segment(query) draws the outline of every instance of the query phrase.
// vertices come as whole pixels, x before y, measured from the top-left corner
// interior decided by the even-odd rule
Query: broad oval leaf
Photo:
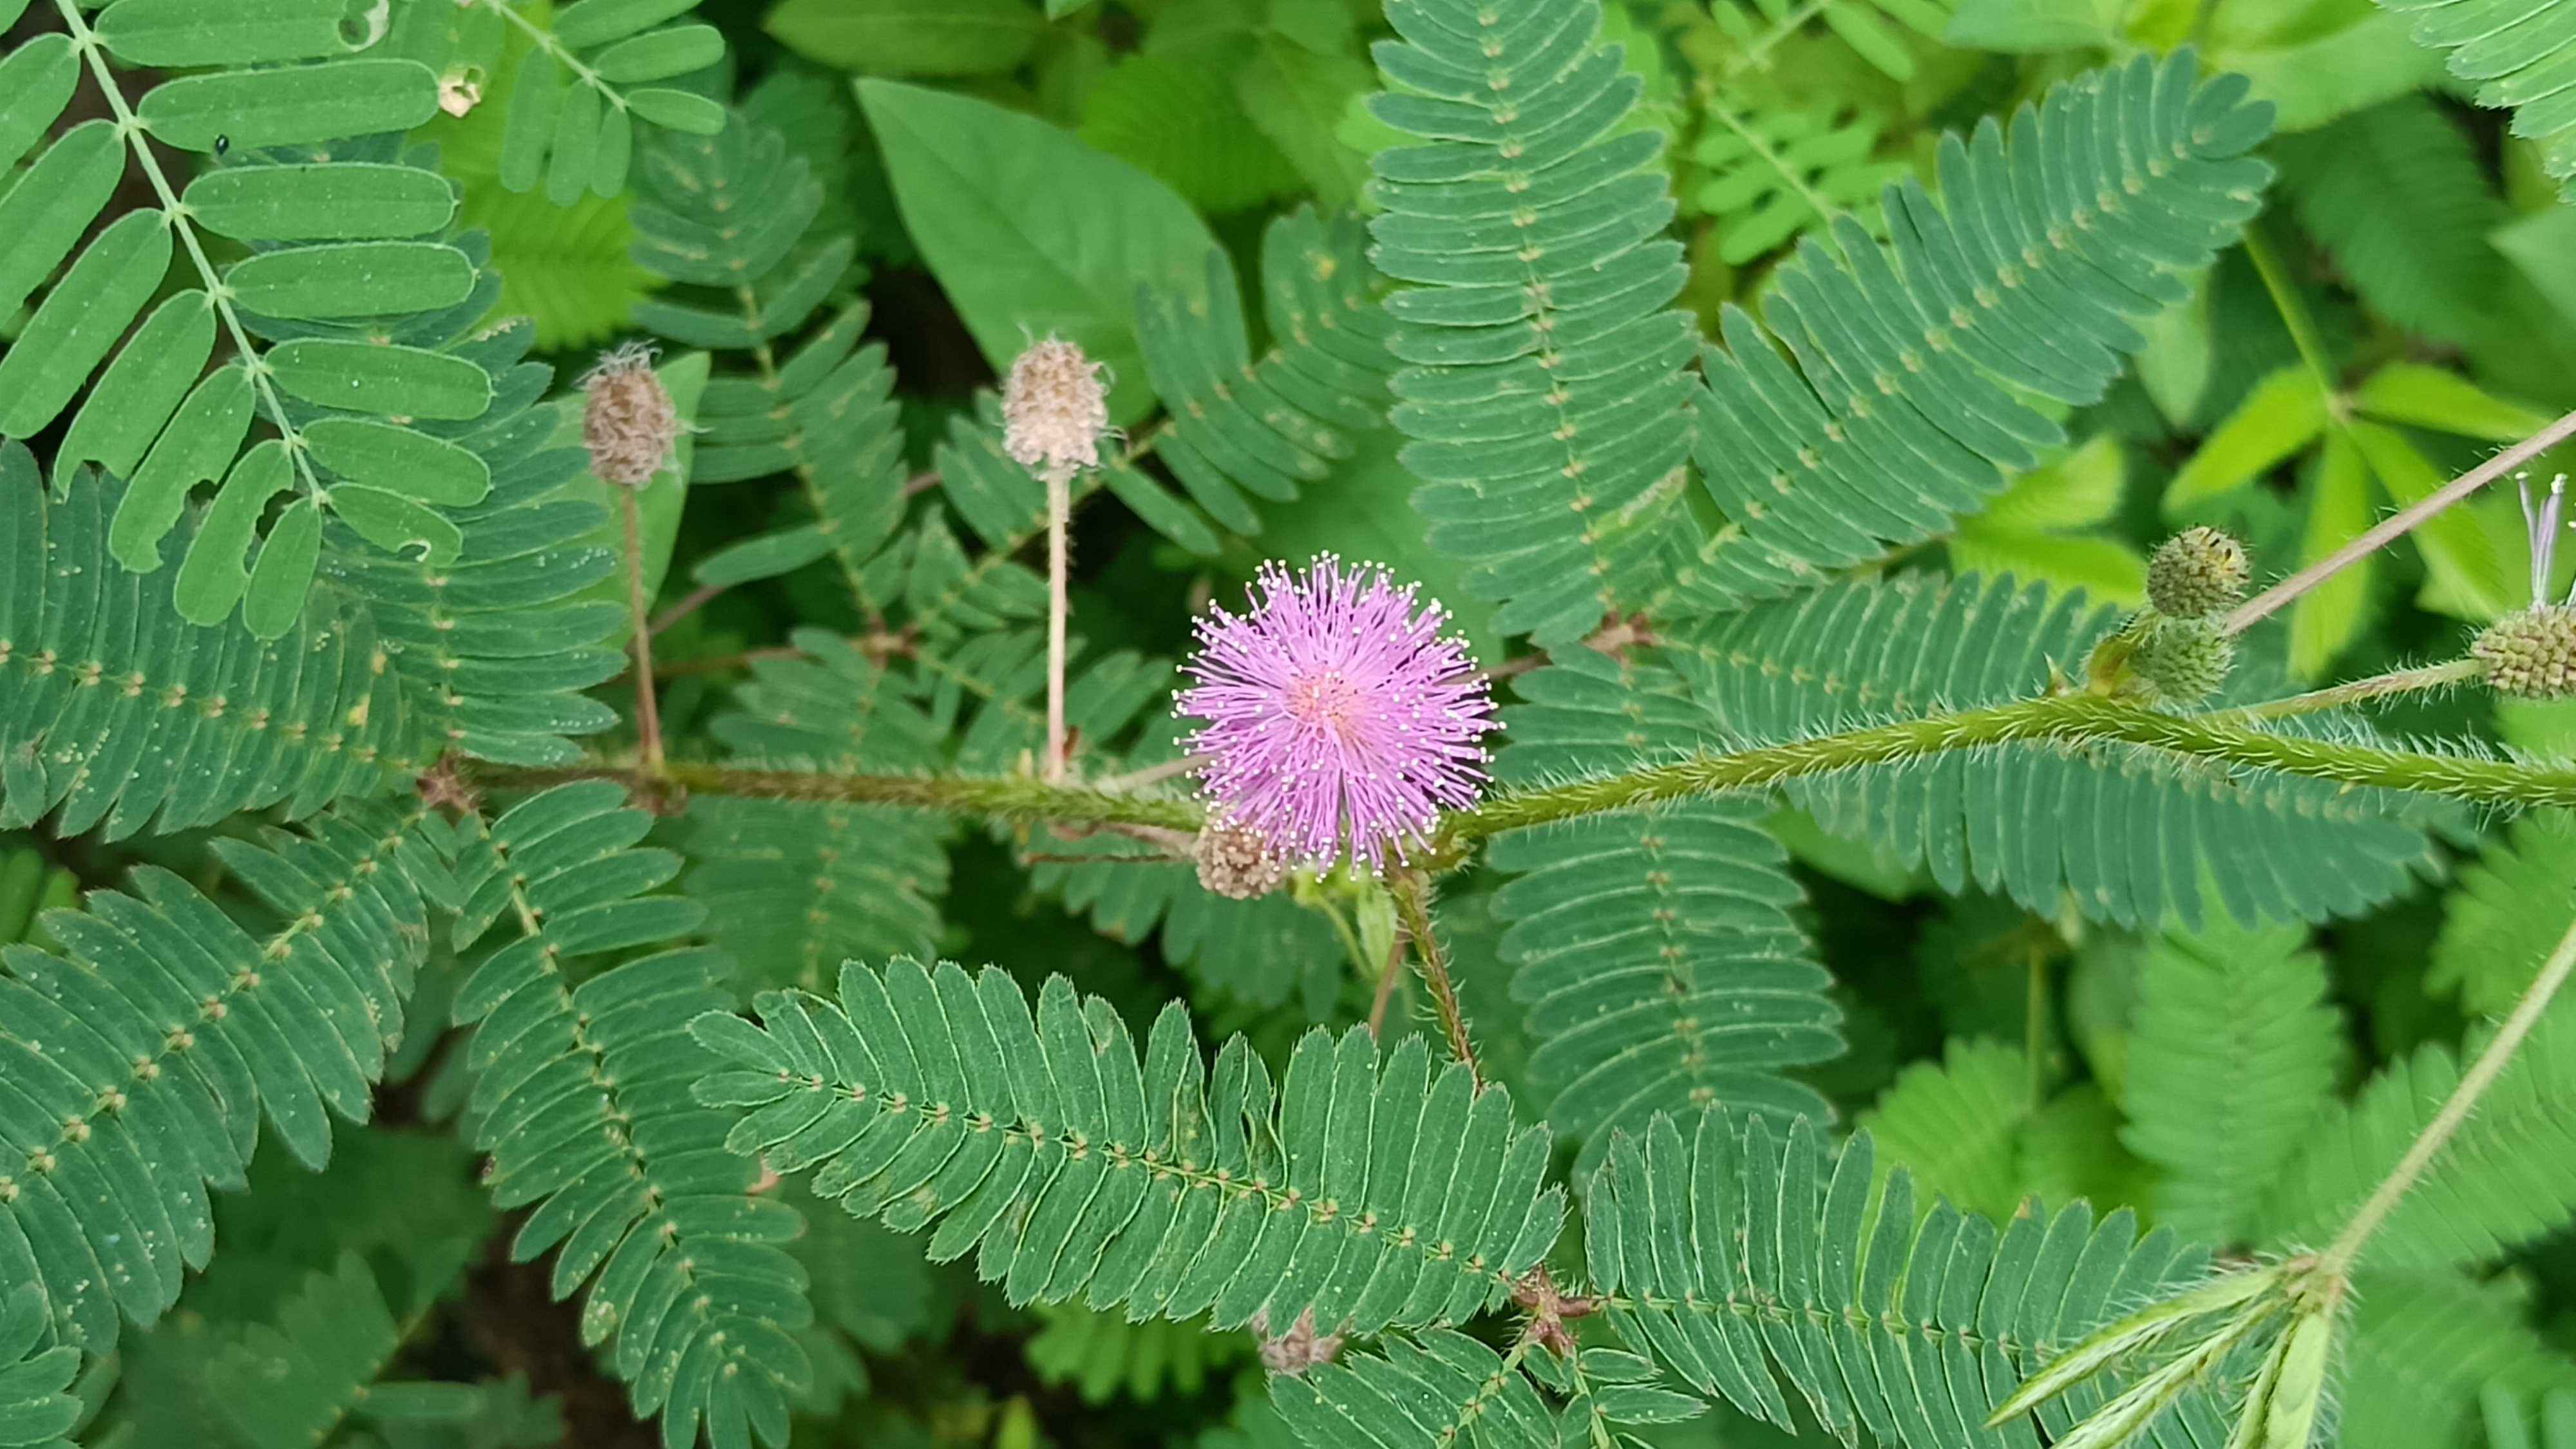
[[[465,359],[415,348],[329,339],[299,339],[282,344],[269,353],[267,360],[280,385],[295,396],[323,405],[385,416],[467,420],[480,416],[492,399],[491,379],[479,367]]]
[[[490,470],[481,457],[462,447],[412,430],[368,420],[329,418],[312,423],[302,433],[314,459],[347,479],[419,501],[455,506],[479,503],[490,491]]]
[[[137,472],[116,513],[109,531],[109,550],[121,565],[137,572],[150,572],[160,565],[159,542],[177,521],[187,494],[196,484],[223,476],[248,428],[253,410],[253,387],[240,366],[227,366],[198,382]]]
[[[256,637],[280,638],[293,627],[313,582],[319,555],[321,528],[319,507],[307,497],[291,503],[273,525],[250,572],[244,606],[244,622]]]
[[[471,261],[457,248],[436,242],[360,242],[329,244],[263,253],[236,264],[225,279],[242,307],[267,316],[302,320],[321,320],[437,310],[464,301],[473,291],[477,274]]]
[[[716,103],[694,93],[662,88],[650,88],[631,93],[626,99],[635,116],[668,129],[696,135],[716,135],[724,129],[724,109]]]
[[[165,82],[144,97],[137,110],[155,138],[178,148],[212,153],[220,139],[239,149],[308,144],[411,129],[438,114],[437,78],[425,65],[405,59],[355,59],[281,69],[207,74]]]
[[[1190,205],[1151,176],[1042,121],[971,97],[880,81],[862,81],[859,97],[880,142],[908,226],[923,255],[996,370],[1006,370],[1031,335],[1062,334],[1108,365],[1114,383],[1109,404],[1113,422],[1132,423],[1152,407],[1152,392],[1134,334],[1133,291],[1142,282],[1195,299],[1205,296],[1205,258],[1216,243]]]
[[[182,199],[195,219],[208,230],[241,240],[288,238],[322,241],[415,237],[444,230],[457,208],[454,185],[436,172],[408,166],[342,162],[332,164],[237,168],[203,175],[189,184]]]

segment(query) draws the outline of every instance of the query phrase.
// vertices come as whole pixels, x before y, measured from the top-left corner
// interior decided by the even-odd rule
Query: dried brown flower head
[[[1105,387],[1099,376],[1100,364],[1087,358],[1077,343],[1051,337],[1031,344],[1013,363],[1004,387],[1005,451],[1015,460],[1056,481],[1069,480],[1080,467],[1098,466],[1097,437],[1108,428]]]
[[[1257,830],[1213,814],[1198,836],[1195,849],[1199,881],[1207,890],[1234,899],[1252,899],[1268,894],[1279,886],[1287,868],[1284,860]]]
[[[683,427],[668,392],[653,369],[654,353],[648,344],[630,343],[602,356],[597,366],[581,380],[588,396],[583,419],[583,441],[590,455],[592,472],[609,483],[642,488],[674,457],[674,444]]]
[[[1267,1309],[1255,1313],[1248,1325],[1259,1338],[1259,1354],[1265,1366],[1273,1372],[1292,1376],[1301,1375],[1316,1364],[1333,1362],[1344,1340],[1339,1333],[1323,1334],[1317,1332],[1312,1307],[1303,1310],[1286,1332],[1275,1335],[1268,1332]]]

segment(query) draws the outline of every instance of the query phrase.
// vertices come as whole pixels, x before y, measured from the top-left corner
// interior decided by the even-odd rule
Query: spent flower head
[[[606,482],[632,487],[645,486],[674,455],[676,441],[683,427],[669,393],[653,369],[654,351],[649,344],[629,343],[601,356],[596,367],[580,380],[587,394],[583,420],[583,436],[594,473]]]
[[[1211,758],[1201,771],[1207,792],[1228,821],[1261,833],[1281,855],[1321,867],[1346,856],[1373,869],[1431,829],[1440,808],[1472,804],[1486,757],[1478,738],[1496,727],[1486,686],[1458,638],[1439,635],[1447,613],[1374,565],[1351,566],[1325,554],[1297,576],[1275,561],[1262,566],[1251,612],[1241,617],[1219,610],[1199,626],[1200,651],[1184,669],[1198,682],[1178,695],[1176,712],[1208,721],[1189,746]]]
[[[1101,364],[1087,358],[1078,344],[1052,337],[1032,343],[1013,363],[1004,386],[1005,451],[1016,461],[1056,481],[1069,480],[1079,468],[1098,466],[1097,439],[1109,426],[1105,387],[1099,375]]]

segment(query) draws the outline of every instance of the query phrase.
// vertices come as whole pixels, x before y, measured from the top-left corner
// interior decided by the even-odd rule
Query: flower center
[[[1291,680],[1287,693],[1288,710],[1292,717],[1306,727],[1328,729],[1346,741],[1355,738],[1360,704],[1360,690],[1340,670],[1326,670],[1317,673],[1301,674]]]

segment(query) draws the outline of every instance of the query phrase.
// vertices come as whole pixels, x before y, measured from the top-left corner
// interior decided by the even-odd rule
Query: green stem
[[[2441,664],[2391,672],[2277,700],[2215,712],[2202,717],[2212,723],[2234,724],[2314,713],[2393,695],[2441,687],[2482,677],[2488,668],[2482,660],[2464,659]]]
[[[2299,354],[2321,388],[2331,395],[2335,388],[2335,375],[2329,364],[2319,336],[2303,299],[2260,225],[2246,227],[2242,244],[2276,306]]]
[[[1446,963],[1445,951],[1436,935],[1429,911],[1429,885],[1425,871],[1408,868],[1391,871],[1389,885],[1418,963],[1455,1059],[1467,1066],[1476,1085],[1481,1088],[1484,1081]]]
[[[2222,716],[2171,715],[2092,695],[2065,695],[2014,702],[1948,715],[1891,723],[1793,743],[1696,757],[1611,777],[1494,799],[1445,821],[1440,838],[1443,854],[1499,832],[1689,796],[1766,785],[1815,774],[1966,748],[2010,742],[2112,740],[2217,762],[2276,770],[2346,784],[2425,792],[2503,804],[2576,806],[2576,770],[2480,759],[2433,756],[2265,733],[2224,723]]]
[[[581,83],[598,92],[619,112],[628,109],[628,101],[595,70],[581,62],[552,32],[531,22],[517,11],[509,0],[479,0],[483,8],[496,12],[521,31],[535,47],[571,71]]]
[[[1694,757],[1598,780],[1503,796],[1445,817],[1424,860],[1435,867],[1456,864],[1474,843],[1497,833],[1696,795],[1767,786],[1789,779],[1986,745],[2036,741],[2118,741],[2179,756],[2365,786],[2507,805],[2576,807],[2576,768],[2430,755],[2268,733],[2228,722],[2230,714],[2171,715],[2086,693],[2024,700],[1948,715],[1888,723],[1786,744]],[[728,768],[692,762],[666,765],[662,777],[692,793],[898,806],[940,810],[1010,822],[1122,823],[1195,831],[1204,819],[1195,801],[1143,798],[1016,777],[950,778]],[[476,764],[470,783],[489,788],[533,788],[582,779],[644,777],[614,767],[524,768]]]
[[[1197,802],[1116,795],[1093,789],[1050,785],[1023,777],[973,778],[900,776],[731,768],[691,762],[669,762],[658,777],[693,794],[895,806],[946,811],[1009,823],[1060,822],[1137,825],[1196,831],[1204,816]],[[470,784],[487,789],[539,788],[590,779],[628,780],[649,789],[653,780],[637,771],[602,765],[556,768],[499,766],[472,762],[467,768]]]
[[[2368,1239],[2418,1179],[2497,1078],[2576,964],[2576,923],[2572,924],[2497,1032],[2405,1155],[2317,1260],[2316,1273],[2331,1282],[2344,1277]]]

